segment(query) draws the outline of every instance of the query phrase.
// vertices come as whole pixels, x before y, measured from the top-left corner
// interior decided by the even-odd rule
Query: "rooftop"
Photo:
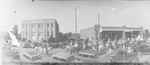
[[[31,51],[27,52],[26,53],[32,56],[35,55],[39,54],[38,53]]]
[[[69,56],[73,56],[71,54],[63,52],[55,54],[53,56],[61,57],[66,58],[71,57]]]
[[[23,20],[22,23],[26,23],[29,22],[27,23],[31,22],[33,23],[36,22],[43,22],[44,21],[45,22],[54,21],[55,23],[56,19],[35,19],[33,20]]]
[[[123,29],[130,30],[138,30],[142,28],[140,27],[126,27],[125,25],[125,29],[123,26],[118,27],[120,26],[116,27],[118,26],[101,26],[103,30],[125,30]],[[81,31],[85,30],[94,29],[94,27],[89,27],[91,28],[82,29]]]
[[[101,53],[94,51],[84,50],[79,53],[85,53],[92,54],[97,55],[95,54],[99,54]]]

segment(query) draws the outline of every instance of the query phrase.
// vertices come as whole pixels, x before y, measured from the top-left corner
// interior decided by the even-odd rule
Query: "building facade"
[[[132,27],[128,27],[124,26],[120,27],[108,26],[104,26],[96,25],[93,27],[81,30],[80,31],[80,35],[81,37],[79,38],[84,39],[89,39],[93,41],[93,42],[97,42],[95,41],[101,38],[103,40],[109,40],[107,39],[113,40],[118,39],[116,40],[123,38],[127,39],[128,38],[134,38],[138,36],[139,34],[142,38],[143,36],[143,28],[142,27],[138,28]]]
[[[55,38],[55,42],[58,42],[59,34],[59,26],[56,20],[57,19],[39,19],[37,20],[28,20],[22,21],[22,38],[26,38],[27,40],[36,41],[49,40],[47,39],[51,36]]]

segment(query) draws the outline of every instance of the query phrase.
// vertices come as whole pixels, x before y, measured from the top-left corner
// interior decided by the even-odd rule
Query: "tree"
[[[150,36],[150,33],[148,29],[145,29],[145,34],[144,35],[147,40]]]
[[[24,43],[27,39],[26,38],[22,38],[21,42],[22,40]]]
[[[21,38],[19,34],[18,33],[18,25],[16,25],[12,28],[14,29],[11,31],[15,36],[17,40],[21,40]]]
[[[53,43],[55,42],[55,40],[52,35],[51,35],[48,40],[48,42]]]

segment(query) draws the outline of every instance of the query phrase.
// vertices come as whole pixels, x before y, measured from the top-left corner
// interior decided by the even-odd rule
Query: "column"
[[[29,34],[29,38],[31,41],[32,32],[31,28],[32,29],[31,24],[30,23],[29,26],[29,32],[30,30]]]
[[[125,40],[126,38],[125,29],[126,31],[126,26],[122,26],[123,31],[122,40]]]
[[[48,32],[47,27],[47,23],[45,23],[45,39],[47,40],[48,39],[47,34],[47,30]]]
[[[46,40],[46,25],[47,24],[43,23],[43,39]]]
[[[37,32],[36,36],[36,40],[39,40],[39,32],[38,23],[34,24],[36,25],[36,34]]]
[[[141,27],[140,36],[142,39],[144,38],[143,33],[143,27]]]

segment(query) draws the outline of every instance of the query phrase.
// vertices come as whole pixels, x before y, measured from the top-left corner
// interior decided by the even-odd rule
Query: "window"
[[[49,24],[47,24],[47,27],[49,27]]]
[[[89,54],[89,58],[95,59],[94,58],[94,56],[90,55]]]
[[[82,54],[79,54],[79,56],[82,56]]]
[[[53,24],[51,24],[51,27],[53,27]]]
[[[35,56],[31,59],[34,61],[42,58],[39,56]]]
[[[76,60],[75,59],[75,58],[76,57],[72,56],[67,60],[72,61]]]
[[[49,38],[49,32],[48,30],[47,35]]]
[[[83,54],[83,58],[84,57],[88,58],[88,55]]]
[[[54,57],[52,58],[59,61],[59,58],[58,57]]]
[[[60,61],[65,62],[67,62],[67,60],[62,58],[60,58]]]
[[[53,38],[53,31],[51,31],[51,34]]]

